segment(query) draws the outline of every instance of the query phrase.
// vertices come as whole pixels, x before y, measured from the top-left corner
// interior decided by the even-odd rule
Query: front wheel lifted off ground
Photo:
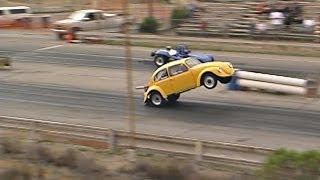
[[[158,107],[162,106],[165,102],[165,100],[159,92],[155,91],[154,91],[150,93],[148,101],[148,104],[154,107]]]
[[[212,89],[216,87],[217,83],[217,79],[215,75],[211,73],[207,73],[203,75],[202,80],[202,85],[203,85],[208,89]]]

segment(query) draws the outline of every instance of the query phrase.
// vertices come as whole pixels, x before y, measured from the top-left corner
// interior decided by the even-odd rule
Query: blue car
[[[151,56],[154,57],[154,62],[157,67],[160,67],[165,64],[171,61],[178,60],[189,57],[193,57],[197,59],[203,63],[207,62],[211,62],[214,61],[214,57],[212,55],[202,54],[192,54],[190,50],[184,45],[177,45],[175,49],[174,49],[169,46],[166,47],[166,49],[160,49],[151,53]]]

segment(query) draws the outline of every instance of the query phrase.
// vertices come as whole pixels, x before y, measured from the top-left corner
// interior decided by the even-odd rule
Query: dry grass
[[[204,168],[206,171],[195,169],[193,164],[186,161],[182,161],[165,155],[156,155],[140,156],[137,152],[138,162],[130,162],[125,159],[126,154],[120,153],[106,153],[106,151],[96,150],[87,148],[81,151],[82,146],[77,149],[76,146],[52,143],[48,144],[42,143],[23,143],[9,139],[1,140],[1,145],[4,153],[0,158],[0,180],[9,179],[17,180],[24,179],[92,179],[129,180],[151,179],[158,180],[188,180],[230,179],[230,173],[221,173]]]
[[[10,179],[25,180],[38,178],[44,176],[45,170],[41,167],[46,167],[48,172],[49,168],[57,169],[66,168],[82,177],[93,177],[97,177],[97,179],[104,179],[108,176],[107,171],[105,167],[97,163],[95,159],[86,155],[77,150],[73,149],[66,149],[66,148],[61,151],[55,151],[46,146],[41,145],[32,143],[33,144],[25,144],[23,145],[20,141],[16,141],[11,139],[2,139],[0,142],[1,148],[5,156],[2,156],[1,159],[6,158],[9,162],[13,159],[17,158],[19,164],[13,163],[10,167],[4,168],[6,169],[0,172],[0,180],[8,180]],[[22,151],[23,148],[26,151]],[[90,178],[83,178],[88,179]]]
[[[4,138],[0,139],[0,144],[1,150],[3,153],[14,154],[22,153],[22,146],[20,141],[17,141],[13,139],[7,138]]]
[[[138,161],[130,171],[127,170],[127,173],[132,174],[139,176],[144,178],[142,179],[170,180],[197,180],[195,179],[208,180],[215,179],[215,177],[211,174],[204,173],[199,171],[195,169],[193,165],[189,163],[183,162],[176,160],[168,160],[159,162],[159,161],[155,162],[149,161]]]

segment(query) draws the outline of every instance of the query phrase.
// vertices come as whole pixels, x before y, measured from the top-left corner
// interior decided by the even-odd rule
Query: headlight
[[[230,63],[228,64],[229,68],[231,68],[232,70],[233,66],[231,63]]]

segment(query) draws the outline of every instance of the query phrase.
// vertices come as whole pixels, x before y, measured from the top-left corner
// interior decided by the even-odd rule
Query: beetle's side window
[[[159,71],[155,76],[154,80],[157,82],[158,81],[163,80],[168,78],[168,74],[166,69],[162,69],[164,70]]]
[[[201,64],[201,63],[198,59],[192,58],[190,58],[186,60],[186,64],[191,68],[199,64]]]
[[[182,73],[188,71],[188,68],[183,64],[180,64],[176,65],[169,67],[169,70],[170,76],[174,76]]]
[[[0,15],[3,15],[4,13],[1,9],[0,11]]]

